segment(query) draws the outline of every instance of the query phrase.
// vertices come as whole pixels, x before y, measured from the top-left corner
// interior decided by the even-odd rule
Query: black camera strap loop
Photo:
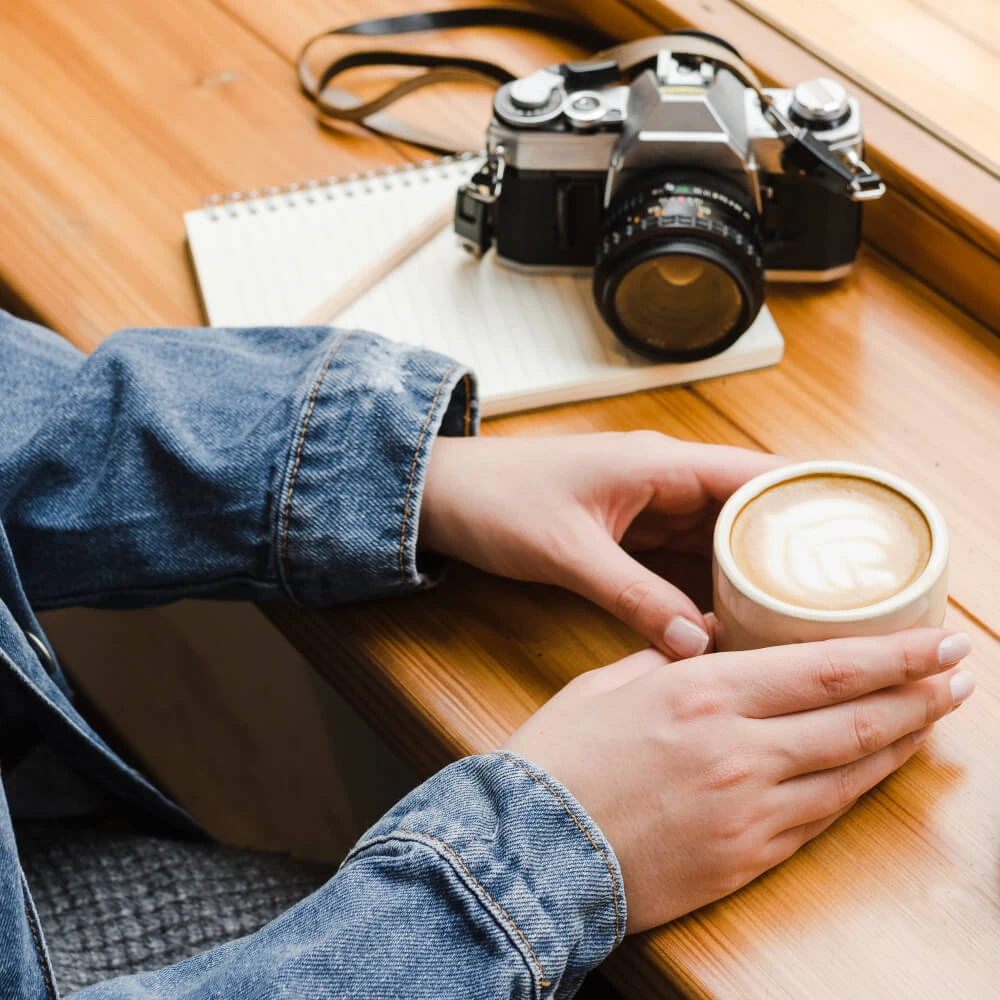
[[[478,82],[497,86],[515,79],[515,75],[494,61],[458,57],[450,53],[418,53],[399,50],[369,50],[352,53],[334,61],[317,77],[308,65],[308,57],[315,46],[326,38],[349,36],[370,37],[472,27],[509,27],[525,29],[564,39],[588,51],[605,46],[613,39],[606,33],[577,22],[516,8],[476,7],[426,12],[362,21],[320,33],[307,41],[301,50],[297,62],[300,88],[315,103],[321,123],[353,122],[387,138],[398,139],[438,153],[460,152],[452,140],[384,114],[384,109],[414,91],[443,82]],[[425,72],[395,85],[373,100],[363,101],[350,91],[332,85],[336,77],[349,70],[365,66],[400,66],[425,67]]]
[[[604,47],[612,40],[608,34],[580,23],[521,9],[497,7],[476,7],[418,13],[363,21],[320,33],[307,41],[300,52],[297,65],[300,87],[316,106],[321,123],[331,125],[348,120],[385,137],[400,140],[440,153],[460,152],[453,141],[387,115],[384,109],[412,92],[442,82],[475,82],[501,85],[516,79],[513,73],[493,61],[439,54],[383,49],[354,52],[333,61],[317,78],[307,63],[313,47],[326,38],[346,36],[372,37],[467,27],[512,27],[532,30],[566,40],[586,49],[599,48],[592,59],[614,62],[625,81],[655,63],[660,51],[667,49],[677,56],[700,57],[727,69],[757,94],[764,113],[802,167],[824,166],[829,187],[858,201],[879,198],[885,189],[880,177],[860,160],[845,160],[815,138],[807,128],[795,124],[777,108],[752,69],[731,47],[700,32],[686,31]],[[425,71],[394,86],[372,100],[364,101],[348,90],[333,86],[333,81],[345,71],[364,66],[394,66],[423,67]]]

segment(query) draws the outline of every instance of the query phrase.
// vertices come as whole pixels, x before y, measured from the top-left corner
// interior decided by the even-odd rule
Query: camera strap
[[[729,70],[758,96],[763,112],[801,166],[822,165],[831,188],[856,200],[878,199],[885,191],[881,178],[858,158],[844,159],[786,116],[764,90],[753,69],[729,47],[701,33],[685,31],[608,46],[610,35],[581,23],[517,8],[479,7],[434,11],[361,21],[317,34],[306,42],[296,60],[301,91],[315,104],[320,122],[331,127],[346,120],[387,138],[401,140],[440,154],[460,152],[452,140],[386,114],[384,109],[414,91],[443,82],[475,82],[498,86],[517,78],[509,69],[489,60],[459,57],[449,53],[425,53],[388,49],[369,49],[354,52],[332,61],[317,77],[309,66],[309,55],[317,44],[330,37],[374,37],[473,27],[510,27],[527,29],[560,38],[586,49],[599,49],[590,59],[615,62],[622,78],[629,81],[642,70],[654,66],[661,49],[678,55],[705,59]],[[368,66],[424,67],[424,72],[396,84],[375,98],[366,101],[332,82],[345,71]]]
[[[386,138],[402,140],[440,154],[460,152],[453,140],[385,114],[384,109],[414,91],[445,82],[475,82],[498,86],[516,79],[516,75],[493,61],[459,57],[451,53],[419,53],[405,50],[371,49],[356,51],[332,61],[317,77],[309,66],[309,56],[316,45],[328,38],[350,36],[365,38],[474,27],[504,27],[531,30],[568,41],[588,51],[606,46],[613,40],[610,35],[582,23],[522,9],[497,7],[477,7],[434,11],[361,21],[317,34],[304,44],[296,61],[301,91],[315,104],[320,123],[331,126],[350,121]],[[352,69],[370,66],[423,67],[426,71],[396,84],[374,99],[364,101],[347,89],[332,85],[335,78]]]

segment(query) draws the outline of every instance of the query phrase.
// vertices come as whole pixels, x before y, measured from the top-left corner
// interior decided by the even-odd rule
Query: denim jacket
[[[469,372],[444,357],[364,333],[323,328],[125,330],[109,338],[88,358],[50,331],[0,313],[0,752],[6,787],[39,746],[57,755],[89,782],[183,831],[197,830],[191,819],[138,772],[127,766],[81,716],[33,611],[75,605],[118,607],[150,605],[185,597],[293,600],[311,605],[412,591],[429,583],[417,556],[417,525],[433,435],[469,434],[477,429],[475,387]],[[269,998],[424,1000],[568,997],[624,936],[626,907],[618,861],[600,830],[566,788],[528,760],[499,752],[456,761],[407,796],[365,833],[330,882],[258,932],[161,970],[100,983],[75,994],[83,1000],[264,1000]],[[53,1000],[58,994],[29,890],[20,867],[7,799],[0,790],[0,996],[6,1000]]]

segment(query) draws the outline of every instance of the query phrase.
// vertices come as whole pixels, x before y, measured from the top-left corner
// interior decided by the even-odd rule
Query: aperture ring
[[[752,264],[759,268],[763,268],[763,260],[756,240],[747,238],[740,230],[714,218],[695,217],[688,215],[645,216],[638,223],[628,222],[621,230],[613,229],[604,236],[599,247],[597,258],[598,262],[611,251],[630,241],[641,242],[642,238],[666,230],[689,230],[693,235],[708,234],[732,247],[738,247],[749,257]]]
[[[606,225],[618,226],[623,216],[627,219],[644,210],[650,203],[650,199],[682,199],[689,204],[699,203],[712,210],[741,220],[746,223],[752,223],[756,214],[752,204],[748,198],[738,197],[736,191],[731,189],[724,191],[707,186],[697,186],[685,183],[684,190],[662,190],[673,182],[666,182],[657,187],[650,189],[639,189],[617,204],[607,218]]]

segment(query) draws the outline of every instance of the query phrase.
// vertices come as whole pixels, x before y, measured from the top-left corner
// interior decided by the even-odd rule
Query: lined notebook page
[[[766,307],[744,336],[726,352],[702,361],[683,364],[656,364],[626,349],[603,323],[594,304],[589,275],[527,274],[500,265],[492,252],[477,261],[460,249],[450,228],[444,230],[338,316],[335,325],[373,330],[401,341],[432,348],[470,365],[480,380],[483,414],[489,415],[676,384],[774,364],[782,357],[783,341]],[[185,215],[188,239],[209,322],[214,326],[293,325],[333,293],[392,250],[406,233],[437,213],[479,163],[466,159],[254,197],[242,197]]]
[[[208,321],[213,326],[292,325],[353,277],[391,250],[405,233],[435,213],[443,204],[454,201],[456,189],[472,174],[481,161],[471,158],[454,160],[450,158],[330,183],[296,186],[256,196],[254,192],[184,215],[187,235]]]

